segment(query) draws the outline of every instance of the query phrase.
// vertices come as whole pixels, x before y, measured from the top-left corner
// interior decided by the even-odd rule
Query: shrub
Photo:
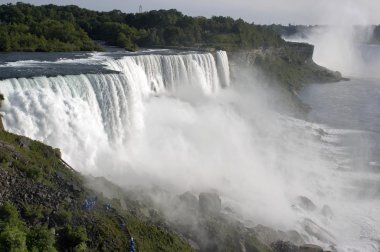
[[[32,221],[38,221],[43,218],[43,207],[40,205],[32,205],[26,204],[24,205],[25,217],[28,219]]]
[[[6,202],[0,208],[0,229],[1,229],[5,226],[3,225],[11,224],[9,225],[19,226],[21,222],[19,219],[19,215],[17,210],[15,206],[8,202]]]
[[[72,228],[74,227],[67,225],[60,233],[59,244],[62,249],[72,249],[76,251],[81,251],[85,250],[87,239],[88,241],[87,234],[85,228],[81,226]]]
[[[27,251],[26,244],[26,229],[24,223],[19,219],[19,215],[16,207],[11,204],[7,202],[0,209],[0,251],[19,252]]]
[[[27,247],[29,251],[53,252],[57,251],[54,246],[55,240],[54,234],[46,227],[48,226],[38,226],[31,229],[27,236]]]
[[[54,214],[54,219],[57,223],[59,225],[63,225],[67,223],[71,223],[72,220],[72,216],[71,212],[65,210],[61,208]]]
[[[27,251],[26,242],[26,233],[19,228],[19,227],[8,224],[7,224],[1,232],[0,235],[0,251],[19,252]]]

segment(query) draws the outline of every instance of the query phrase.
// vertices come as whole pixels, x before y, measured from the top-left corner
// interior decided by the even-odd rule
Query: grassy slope
[[[0,131],[0,205],[9,202],[16,206],[21,218],[26,224],[27,228],[38,225],[47,225],[50,230],[55,230],[56,236],[56,248],[61,251],[67,248],[67,240],[71,238],[67,233],[67,229],[73,229],[80,227],[84,228],[87,237],[84,242],[89,250],[96,251],[125,251],[128,246],[128,240],[131,234],[136,239],[136,246],[139,251],[192,251],[189,245],[175,235],[154,225],[144,222],[129,212],[123,211],[117,200],[107,199],[85,188],[82,184],[82,177],[77,173],[71,170],[60,160],[58,151],[39,142],[20,136]],[[94,195],[98,196],[97,204],[93,210],[82,210],[82,204],[85,198]],[[113,210],[105,211],[104,204],[112,201]],[[71,249],[79,245],[83,241],[73,241]],[[120,226],[121,222],[127,224],[124,231]]]

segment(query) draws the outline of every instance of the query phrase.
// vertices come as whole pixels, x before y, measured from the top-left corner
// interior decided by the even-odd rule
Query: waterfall
[[[218,67],[220,55],[216,60],[211,53],[193,53],[195,54],[164,55],[145,55],[127,56],[117,59],[109,57],[102,63],[108,68],[119,72],[119,74],[87,74],[50,77],[43,76],[30,78],[7,79],[0,81],[0,92],[4,94],[6,99],[2,108],[5,113],[4,120],[5,128],[12,132],[33,138],[62,149],[64,157],[75,166],[80,168],[85,165],[89,168],[95,165],[95,158],[100,150],[99,145],[108,148],[125,144],[131,132],[140,130],[144,128],[144,101],[153,95],[174,94],[177,90],[187,86],[195,88],[205,95],[210,95],[218,91],[226,80],[219,77],[228,75],[219,71],[228,71],[225,67]]]
[[[106,177],[119,185],[127,187],[151,188],[155,185],[176,196],[188,191],[196,192],[215,191],[220,194],[225,204],[245,219],[254,221],[246,224],[256,223],[282,230],[295,230],[308,243],[324,245],[337,244],[337,251],[378,251],[379,223],[380,210],[376,194],[379,175],[346,169],[345,152],[338,144],[341,135],[346,138],[345,132],[279,114],[267,105],[273,100],[284,101],[281,91],[271,90],[257,81],[255,75],[235,74],[234,87],[224,90],[220,90],[230,85],[228,58],[226,52],[218,51],[213,55],[208,53],[164,55],[105,56],[98,61],[92,61],[111,70],[105,73],[6,79],[0,81],[0,91],[5,97],[2,109],[5,129],[11,132],[31,137],[61,149],[64,160],[83,173]],[[308,210],[304,205],[310,200],[316,206],[315,210]],[[38,62],[26,66],[30,73]],[[187,92],[191,93],[191,98],[181,97]],[[17,71],[26,64],[18,62]],[[74,59],[72,67],[81,67]],[[309,199],[303,203],[298,199]]]
[[[230,84],[230,73],[228,57],[226,52],[224,51],[217,51],[216,56],[217,63],[218,69],[219,77],[224,87],[228,87]]]

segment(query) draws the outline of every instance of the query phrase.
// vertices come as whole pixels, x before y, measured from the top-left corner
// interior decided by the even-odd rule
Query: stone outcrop
[[[310,212],[316,210],[317,207],[316,206],[313,202],[313,201],[308,198],[304,196],[298,196],[296,199],[296,205],[302,209]]]
[[[300,247],[298,251],[299,252],[323,252],[323,249],[319,246],[311,244],[307,244],[300,246]]]
[[[271,244],[271,248],[273,251],[274,252],[296,252],[298,249],[298,247],[293,244],[289,242],[279,241],[278,241]]]
[[[58,150],[27,138],[2,131],[0,135],[0,206],[10,203],[15,206],[27,228],[38,226],[45,226],[55,233],[55,241],[58,251],[76,251],[76,245],[87,247],[86,251],[129,251],[130,241],[133,235],[138,251],[193,251],[187,243],[169,230],[165,230],[159,226],[146,222],[131,212],[123,209],[119,201],[108,198],[84,186],[83,177],[68,166],[61,158]],[[78,228],[84,230],[85,238],[72,239],[67,230],[74,230]],[[89,207],[87,203],[90,199],[94,204]]]
[[[220,213],[221,209],[222,209],[221,204],[221,200],[219,196],[215,193],[201,193],[199,196],[199,211],[204,214],[215,214]]]
[[[285,231],[276,230],[269,227],[267,227],[263,225],[257,225],[254,229],[258,239],[265,244],[269,246],[274,245],[272,244],[278,242],[276,241],[290,242],[291,244],[298,245],[304,244],[305,242],[301,235],[296,231],[295,230]]]
[[[190,212],[195,213],[197,212],[199,203],[198,204],[198,200],[196,196],[190,192],[187,192],[179,196],[180,201],[181,201],[185,208],[189,210]]]

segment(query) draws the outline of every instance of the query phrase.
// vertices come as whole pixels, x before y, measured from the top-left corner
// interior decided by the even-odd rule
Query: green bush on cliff
[[[60,231],[59,236],[58,243],[58,247],[61,247],[62,250],[69,248],[75,251],[84,251],[86,248],[86,243],[88,239],[87,236],[86,230],[83,226],[77,227],[72,227],[71,225],[67,225],[64,229]]]
[[[0,251],[17,252],[22,252],[27,251],[26,242],[26,233],[18,227],[9,224],[4,226],[1,231],[0,236]]]
[[[36,252],[53,252],[57,251],[54,246],[55,244],[55,237],[53,232],[47,228],[48,227],[44,225],[42,226],[37,226],[30,229],[27,236],[27,246],[29,251]]]
[[[36,251],[53,252],[57,250],[54,248],[55,240],[54,234],[45,226],[36,226],[28,229],[26,223],[20,219],[19,214],[15,206],[8,202],[7,202],[2,206],[0,208],[0,251],[20,252],[27,251],[38,252]]]
[[[23,225],[22,221],[20,221],[19,216],[19,214],[15,206],[8,202],[6,202],[0,208],[0,227],[2,230],[5,226],[10,225],[19,227]]]

